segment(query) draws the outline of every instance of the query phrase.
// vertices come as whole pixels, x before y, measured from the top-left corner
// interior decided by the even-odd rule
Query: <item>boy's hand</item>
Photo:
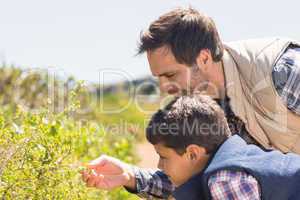
[[[81,171],[82,179],[86,182],[88,187],[94,187],[107,190],[117,188],[115,187],[125,186],[132,190],[136,190],[135,181],[135,177],[129,165],[115,158],[103,155],[98,158],[92,161],[88,164],[86,164],[86,170]]]

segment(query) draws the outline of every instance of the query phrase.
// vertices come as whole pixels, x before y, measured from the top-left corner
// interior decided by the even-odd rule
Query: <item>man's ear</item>
[[[206,151],[205,148],[202,147],[194,144],[189,145],[186,149],[186,152],[189,160],[193,161],[197,161],[202,157],[204,156],[202,155],[206,155]]]
[[[200,69],[204,72],[207,72],[209,65],[210,67],[213,63],[213,61],[211,53],[209,49],[202,49],[198,55],[196,59],[197,65],[198,66],[202,68]]]

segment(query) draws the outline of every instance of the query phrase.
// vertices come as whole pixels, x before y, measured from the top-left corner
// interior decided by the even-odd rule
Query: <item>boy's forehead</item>
[[[153,145],[156,151],[158,151],[162,148],[160,143],[158,144]]]
[[[160,143],[154,145],[155,150],[157,153],[162,152],[167,148],[165,147],[164,146],[164,145]]]
[[[159,144],[154,145],[155,151],[158,153],[168,153],[172,151],[172,149],[165,146],[161,143],[157,143]]]

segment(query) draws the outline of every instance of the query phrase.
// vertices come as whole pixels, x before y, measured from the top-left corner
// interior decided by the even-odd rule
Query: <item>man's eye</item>
[[[174,76],[176,74],[167,74],[166,77],[170,78]]]

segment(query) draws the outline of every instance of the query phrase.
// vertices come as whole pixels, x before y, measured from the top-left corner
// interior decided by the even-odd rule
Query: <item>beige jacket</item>
[[[275,148],[285,152],[294,152],[300,154],[300,117],[289,110],[283,103],[274,87],[272,79],[272,69],[275,63],[287,46],[291,43],[297,43],[287,39],[272,38],[270,39],[260,39],[234,42],[225,44],[225,53],[223,58],[227,95],[231,100],[230,105],[234,113],[243,120],[248,131],[260,144],[267,148]]]

